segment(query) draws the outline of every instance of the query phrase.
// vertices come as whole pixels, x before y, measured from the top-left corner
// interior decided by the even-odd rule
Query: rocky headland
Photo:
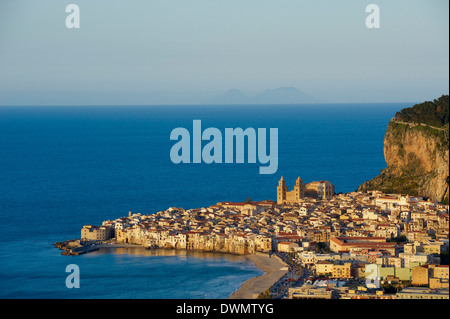
[[[400,193],[415,196],[424,196],[436,201],[447,203],[449,196],[449,123],[448,119],[449,95],[441,97],[433,102],[425,102],[400,111],[389,123],[384,138],[384,155],[387,165],[378,176],[364,183],[359,187],[357,191],[378,190],[388,193]]]

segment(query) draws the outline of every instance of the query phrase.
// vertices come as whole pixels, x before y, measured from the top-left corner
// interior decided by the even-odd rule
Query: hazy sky
[[[343,0],[71,0],[0,0],[0,105],[67,104],[182,104],[197,103],[236,88],[249,95],[284,86],[293,86],[312,96],[331,102],[411,102],[429,100],[448,93],[449,81],[449,2],[445,0]],[[66,5],[76,3],[81,11],[81,29],[66,29]],[[366,29],[366,6],[372,3],[379,5],[381,29]]]

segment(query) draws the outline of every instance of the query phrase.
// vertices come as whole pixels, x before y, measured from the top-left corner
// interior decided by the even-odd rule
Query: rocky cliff
[[[449,172],[449,137],[448,124],[441,127],[436,127],[425,124],[403,122],[397,119],[393,119],[389,124],[384,139],[384,154],[387,166],[380,175],[371,180],[366,182],[359,187],[357,191],[378,190],[388,193],[407,194],[413,196],[423,196],[439,201],[448,202],[449,192],[448,184]]]

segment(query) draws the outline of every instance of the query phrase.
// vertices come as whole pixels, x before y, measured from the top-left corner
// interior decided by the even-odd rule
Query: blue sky
[[[195,104],[236,88],[249,95],[284,86],[293,86],[313,96],[329,102],[418,102],[436,98],[442,94],[448,94],[449,80],[449,2],[445,0],[391,0],[387,1],[335,0],[113,0],[1,0],[0,5],[0,105],[149,104]],[[79,5],[81,13],[81,29],[66,29],[66,5],[71,3]],[[376,3],[380,8],[381,29],[368,29],[365,25],[367,4]]]

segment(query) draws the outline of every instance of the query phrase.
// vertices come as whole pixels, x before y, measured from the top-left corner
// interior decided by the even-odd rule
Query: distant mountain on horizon
[[[296,104],[319,103],[324,102],[303,92],[294,87],[281,87],[276,89],[269,89],[252,97],[249,97],[237,89],[231,89],[222,95],[206,101],[205,104]]]
[[[236,89],[231,89],[224,94],[220,96],[214,98],[206,102],[206,103],[215,104],[247,104],[251,102],[251,99],[240,91]]]

